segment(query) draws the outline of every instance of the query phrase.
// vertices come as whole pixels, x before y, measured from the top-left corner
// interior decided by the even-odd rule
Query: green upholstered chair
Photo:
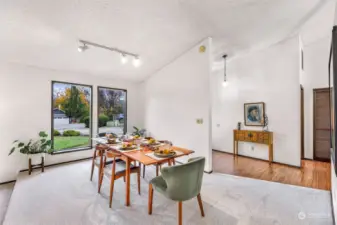
[[[179,215],[178,219],[179,225],[183,224],[182,223],[182,202],[197,197],[202,216],[204,217],[203,205],[202,204],[200,192],[201,188],[204,169],[205,161],[205,157],[198,157],[189,159],[188,163],[169,167],[165,167],[160,170],[162,175],[154,178],[150,181],[149,188],[149,193],[148,212],[151,216],[152,212],[153,190],[155,190],[162,194],[171,200],[178,201],[178,209]]]

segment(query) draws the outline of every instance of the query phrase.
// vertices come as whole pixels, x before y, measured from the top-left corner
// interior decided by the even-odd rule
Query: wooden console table
[[[234,155],[238,155],[238,143],[239,141],[246,142],[265,144],[269,146],[269,163],[273,162],[273,132],[258,131],[248,130],[234,130],[233,133],[233,143]]]

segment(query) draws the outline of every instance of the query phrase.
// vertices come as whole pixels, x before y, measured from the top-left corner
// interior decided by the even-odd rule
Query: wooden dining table
[[[146,166],[151,165],[160,165],[164,163],[169,163],[169,166],[172,160],[179,157],[186,156],[191,154],[195,151],[184,148],[174,146],[170,147],[175,151],[179,153],[171,157],[159,159],[160,158],[154,158],[147,155],[145,154],[152,153],[153,151],[146,147],[140,147],[139,149],[129,150],[120,150],[116,144],[107,144],[106,142],[102,141],[102,138],[94,138],[92,139],[98,143],[98,144],[102,144],[108,147],[109,151],[113,151],[118,153],[122,156],[120,157],[126,164],[126,173],[125,177],[126,185],[126,195],[125,204],[126,206],[130,206],[130,170],[131,162],[138,162]]]

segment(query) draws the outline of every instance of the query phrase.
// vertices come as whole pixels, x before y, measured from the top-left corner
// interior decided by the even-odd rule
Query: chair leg
[[[106,158],[103,158],[103,156],[101,156],[100,163],[98,171],[98,179],[99,177],[98,182],[99,182],[98,187],[98,193],[100,193],[101,186],[103,181],[104,169],[106,161]]]
[[[172,159],[173,165],[176,165],[175,159]]]
[[[149,191],[148,206],[148,214],[151,215],[152,213],[153,197],[153,188],[152,184],[149,184]]]
[[[160,175],[159,174],[159,167],[157,163],[156,165],[156,176]]]
[[[103,180],[103,174],[101,171],[101,174],[99,176],[98,191],[98,193],[100,193]]]
[[[141,191],[140,184],[141,186],[140,181],[140,167],[139,167],[137,172],[137,176],[138,190],[139,196],[141,193]]]
[[[142,168],[143,174],[143,178],[145,178],[145,168],[146,168],[144,164],[143,165],[143,170]]]
[[[203,207],[203,203],[202,202],[200,192],[197,196],[199,207],[201,212],[201,216],[204,217],[205,216]]]
[[[178,202],[178,224],[181,225],[182,225],[182,202],[180,202],[182,201]]]
[[[114,187],[115,176],[116,164],[115,158],[114,158],[112,166],[111,176],[110,191],[109,207],[111,208],[112,204],[112,200]]]
[[[112,199],[113,195],[114,185],[115,178],[114,173],[111,177],[110,189],[109,204],[110,209],[112,206]]]
[[[104,174],[104,168],[106,164],[106,157],[101,156],[100,163],[98,171],[98,193],[100,193],[101,188],[103,180]]]
[[[94,151],[94,155],[92,161],[92,165],[91,172],[90,181],[92,181],[94,171],[95,165],[96,151]]]
[[[103,169],[99,169],[99,177],[98,175],[99,178],[98,183],[99,181],[98,186],[98,193],[100,193],[102,184],[103,183],[104,171]]]

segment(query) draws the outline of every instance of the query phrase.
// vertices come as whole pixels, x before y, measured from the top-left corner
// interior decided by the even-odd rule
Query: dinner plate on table
[[[137,146],[133,145],[135,146],[128,147],[124,147],[126,148],[121,147],[118,149],[123,151],[130,150],[137,149]]]
[[[107,144],[118,144],[122,142],[119,140],[109,141],[111,140],[107,139]]]
[[[174,151],[172,152],[171,152],[167,154],[158,152],[154,152],[154,154],[156,157],[163,158],[167,158],[172,157],[176,155],[176,152]]]

